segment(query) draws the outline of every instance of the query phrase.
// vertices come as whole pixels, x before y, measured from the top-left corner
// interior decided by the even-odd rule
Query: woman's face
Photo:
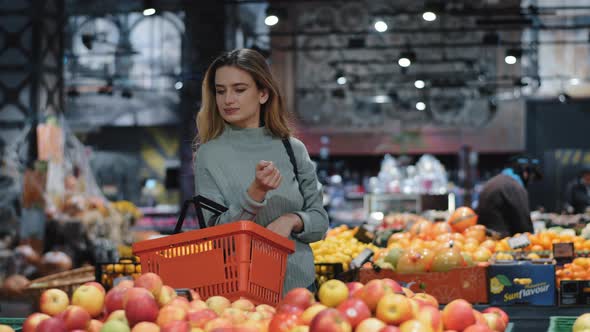
[[[243,70],[233,66],[224,66],[217,69],[215,76],[215,86],[216,104],[221,117],[227,122],[241,128],[254,128],[259,127],[259,121],[261,105],[265,103],[268,98],[268,94],[264,89],[260,90],[249,73]]]

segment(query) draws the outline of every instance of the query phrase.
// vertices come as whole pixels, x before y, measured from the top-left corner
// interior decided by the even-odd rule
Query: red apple
[[[353,297],[358,298],[364,301],[372,312],[376,312],[377,304],[379,301],[386,293],[390,293],[389,287],[385,287],[385,285],[380,279],[375,279],[370,281],[361,289],[354,294]]]
[[[125,306],[126,317],[127,317],[130,326],[133,326],[138,323],[143,321],[150,322],[155,322],[158,316],[159,308],[156,301],[151,294],[138,294],[130,298],[127,302]]]
[[[499,315],[500,315],[506,326],[508,325],[509,321],[509,317],[506,312],[501,309],[502,308],[494,307],[489,307],[482,311],[482,313],[495,313]]]
[[[467,327],[462,331],[464,332],[493,332],[487,325],[483,324],[475,324]]]
[[[414,318],[431,328],[432,331],[437,332],[443,332],[443,327],[442,315],[438,307],[427,305],[423,305],[420,309],[419,314]]]
[[[282,300],[281,303],[290,304],[299,307],[303,310],[307,309],[308,307],[316,302],[314,296],[312,292],[305,288],[294,288],[287,293]]]
[[[383,278],[382,280],[385,284],[386,286],[390,287],[393,292],[398,293],[403,293],[403,290],[401,285],[395,281],[389,278]]]
[[[101,314],[103,309],[105,296],[98,288],[90,285],[82,285],[75,290],[72,296],[72,304],[77,305],[81,307],[89,313],[92,317],[96,317]]]
[[[303,324],[305,325],[309,325],[315,316],[320,312],[327,308],[329,308],[324,305],[320,303],[315,303],[309,307],[301,314],[300,318]]]
[[[359,299],[355,298],[349,298],[340,304],[337,308],[341,313],[349,322],[354,329],[361,321],[371,317],[371,312],[365,302]]]
[[[431,305],[437,308],[439,307],[439,303],[435,297],[429,294],[425,293],[417,293],[411,298],[417,301],[421,304],[426,304]]]
[[[42,313],[52,316],[54,316],[66,310],[70,302],[67,293],[59,289],[54,288],[43,291],[40,297],[39,303],[39,307]]]
[[[485,313],[483,314],[482,314],[487,326],[492,330],[498,332],[504,332],[507,326],[506,325],[503,320],[501,316],[495,313]]]
[[[92,319],[89,324],[87,330],[89,332],[100,332],[102,328],[103,324],[104,323],[100,321],[95,319]]]
[[[411,304],[408,299],[408,298],[403,295],[392,293],[388,293],[379,300],[376,311],[376,317],[387,324],[399,325],[407,320],[412,319],[413,315]]]
[[[348,282],[346,284],[349,290],[349,297],[352,297],[355,292],[363,288],[364,286],[362,283],[358,282]]]
[[[154,323],[150,322],[141,322],[137,324],[131,330],[131,332],[160,332],[160,327]]]
[[[51,317],[50,316],[46,314],[42,313],[34,313],[30,315],[29,315],[23,323],[22,327],[22,331],[25,332],[35,332],[37,327],[41,321],[42,321]]]
[[[89,282],[84,283],[84,285],[88,285],[96,287],[100,290],[103,295],[107,294],[106,293],[105,289],[100,283],[93,281]]]
[[[475,318],[476,324],[482,324],[487,325],[487,322],[482,313],[474,309],[473,308],[473,313]]]
[[[176,291],[172,287],[165,285],[161,287],[161,289],[159,294],[157,298],[157,301],[160,307],[162,307],[167,304],[173,299],[177,297],[177,295]]]
[[[442,315],[443,323],[446,329],[451,329],[461,331],[471,325],[475,324],[476,320],[473,311],[472,305],[468,302],[462,299],[456,299],[447,304],[443,310]]]
[[[205,301],[208,307],[214,311],[219,315],[227,308],[231,307],[231,302],[226,298],[222,296],[213,296],[211,297],[210,297]]]
[[[256,307],[250,300],[244,298],[240,298],[232,303],[231,306],[232,308],[236,308],[241,310],[244,311],[250,312],[255,311]]]
[[[45,319],[41,321],[38,325],[36,329],[36,332],[62,332],[67,331],[67,329],[64,322],[58,318],[52,317],[51,318]]]
[[[310,330],[316,332],[348,332],[352,331],[351,325],[345,317],[337,310],[332,308],[329,308],[322,311],[315,316],[312,321],[310,325]]]
[[[190,303],[187,298],[179,296],[174,298],[166,305],[175,306],[177,306],[182,308],[183,310],[187,311],[190,307]]]
[[[209,309],[196,310],[190,309],[187,313],[187,320],[190,324],[192,328],[204,328],[207,322],[214,319],[218,317],[218,316],[213,310]]]
[[[135,287],[134,281],[129,279],[124,279],[120,281],[114,286],[117,287],[131,288]]]
[[[321,303],[329,307],[336,307],[345,300],[349,297],[349,293],[348,288],[345,283],[339,280],[335,279],[331,279],[323,283],[320,287],[318,293],[318,297]]]
[[[126,305],[129,301],[131,299],[138,297],[145,296],[149,296],[153,298],[153,294],[146,289],[144,288],[136,287],[132,287],[134,288],[129,288],[125,293],[124,291],[123,300],[123,307],[125,310],[126,306]]]
[[[140,287],[144,288],[148,290],[152,293],[155,298],[157,298],[160,292],[163,285],[162,279],[157,274],[150,272],[143,274],[135,280],[135,287]]]
[[[270,322],[268,329],[273,332],[288,332],[297,325],[301,325],[302,323],[298,315],[290,313],[277,313]],[[313,319],[312,322],[313,324]]]
[[[303,311],[300,307],[289,304],[283,303],[282,303],[277,306],[276,311],[277,315],[279,313],[287,313],[300,315]]]
[[[432,329],[426,324],[418,320],[413,319],[411,320],[405,321],[404,323],[400,325],[400,332],[432,332]]]
[[[124,296],[128,289],[124,287],[115,287],[107,292],[105,298],[104,303],[107,313],[110,313],[114,311],[124,309],[123,302]]]
[[[203,330],[208,331],[212,331],[219,328],[231,328],[232,324],[229,320],[224,318],[219,317],[211,320],[206,323],[204,328],[203,329]]]
[[[81,329],[85,330],[88,326],[91,320],[90,314],[87,311],[80,307],[75,305],[71,305],[64,311],[62,319],[64,322],[68,330]]]
[[[376,318],[367,318],[359,323],[356,328],[354,332],[371,332],[378,331],[383,328],[386,327],[386,324],[380,320]]]
[[[184,321],[176,320],[177,321],[172,321],[168,323],[164,326],[162,327],[161,332],[189,332],[191,328],[190,327],[188,322]]]
[[[175,306],[167,305],[161,308],[159,312],[156,320],[156,324],[163,328],[167,323],[178,320],[185,320],[187,316],[187,312],[180,306]]]

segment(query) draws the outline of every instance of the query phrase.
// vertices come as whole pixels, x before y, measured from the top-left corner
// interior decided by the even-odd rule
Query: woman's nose
[[[225,98],[225,103],[229,105],[230,104],[234,103],[236,99],[235,96],[236,95],[232,92],[227,92]]]

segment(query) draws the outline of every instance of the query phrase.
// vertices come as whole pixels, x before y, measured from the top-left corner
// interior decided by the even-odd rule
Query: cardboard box
[[[493,264],[488,267],[489,287],[489,300],[491,305],[508,305],[523,304],[544,306],[555,305],[556,301],[555,270],[555,264],[534,264],[528,261],[515,262],[500,264]]]
[[[590,280],[562,280],[560,284],[559,301],[559,306],[586,306],[590,305]]]
[[[464,299],[473,304],[483,304],[488,302],[486,266],[472,266],[474,267],[459,268],[446,272],[435,272],[404,274],[397,273],[392,270],[383,269],[378,272],[371,268],[364,268],[360,270],[359,277],[360,282],[364,284],[373,279],[391,278],[399,283],[415,292],[425,292],[432,295],[438,300],[440,304],[446,304],[455,299]]]

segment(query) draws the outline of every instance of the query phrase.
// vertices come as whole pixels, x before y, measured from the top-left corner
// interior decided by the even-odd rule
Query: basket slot
[[[285,265],[282,260],[286,260],[286,256],[281,254],[269,244],[256,238],[252,238],[252,262],[251,266],[257,268],[251,268],[250,272],[251,278],[251,282],[259,286],[264,286],[274,292],[280,294],[282,290],[282,278],[285,274]]]

